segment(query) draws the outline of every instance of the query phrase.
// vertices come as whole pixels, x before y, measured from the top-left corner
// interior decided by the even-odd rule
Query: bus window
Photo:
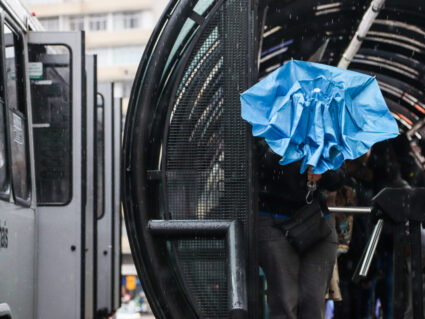
[[[8,114],[10,130],[10,137],[12,169],[12,179],[13,191],[16,202],[27,205],[30,203],[30,178],[28,161],[27,138],[27,129],[25,111],[24,88],[23,67],[22,44],[19,36],[5,23],[4,28],[5,52],[5,59],[6,63],[5,67],[7,84],[6,87],[6,105],[8,110]]]
[[[104,184],[104,97],[98,93],[97,96],[97,113],[96,136],[96,155],[97,161],[96,165],[97,191],[97,218],[100,219],[104,214],[104,195],[105,191]]]
[[[71,77],[71,52],[67,47],[59,45],[50,45],[30,44],[29,49],[29,58],[31,71],[30,80],[33,115],[34,146],[37,189],[37,200],[39,205],[66,205],[72,199],[72,136],[71,132],[72,126],[72,103],[71,98],[72,94]]]
[[[6,66],[7,90],[6,101],[8,108],[14,110],[18,110],[23,113],[23,108],[19,107],[22,103],[18,100],[20,96],[18,93],[18,83],[19,77],[17,71],[19,63],[18,58],[16,54],[18,41],[17,37],[7,25],[4,26],[5,38],[5,50]]]
[[[4,107],[4,102],[0,97],[0,196],[8,200],[9,178],[8,170],[7,161],[8,163],[6,144],[6,131]]]

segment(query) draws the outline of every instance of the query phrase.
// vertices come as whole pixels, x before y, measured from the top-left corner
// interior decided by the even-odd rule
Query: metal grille
[[[165,155],[167,186],[168,213],[172,219],[240,219],[246,224],[248,216],[248,172],[247,125],[241,120],[239,96],[247,87],[247,60],[239,57],[247,57],[248,21],[247,5],[241,0],[230,0],[223,3],[201,35],[185,67],[185,71],[177,90],[170,120]],[[227,318],[227,299],[226,264],[224,240],[179,240],[174,246],[176,262],[189,295],[202,318]]]

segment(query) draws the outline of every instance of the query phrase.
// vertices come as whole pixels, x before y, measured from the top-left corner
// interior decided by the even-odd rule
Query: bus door
[[[85,252],[85,206],[86,202],[85,175],[86,166],[84,153],[86,128],[85,99],[84,32],[30,32],[28,36],[30,79],[32,102],[34,113],[33,124],[38,211],[37,233],[38,237],[37,266],[36,318],[84,318]]]
[[[31,110],[28,103],[27,76],[25,72],[26,51],[25,36],[9,17],[4,12],[0,12],[0,37],[1,41],[0,54],[0,194],[0,308],[9,310],[14,318],[31,318],[34,310],[34,278],[35,220],[35,210],[33,176],[31,161],[34,155],[32,151],[32,132],[28,129],[31,121]]]
[[[121,164],[122,142],[122,98],[114,98],[113,121],[114,125],[113,136],[114,162],[114,192],[113,215],[113,248],[114,252],[113,257],[113,272],[114,280],[112,289],[113,297],[113,305],[114,309],[119,308],[121,300],[121,293],[120,289],[121,283],[121,250],[122,218],[120,194],[121,194],[120,171]]]
[[[99,83],[98,88],[98,119],[101,115],[103,120],[98,131],[97,141],[101,140],[104,144],[104,148],[98,148],[97,156],[103,171],[97,175],[99,176],[98,189],[103,193],[98,192],[99,200],[99,205],[97,225],[97,314],[106,316],[112,314],[114,310],[113,293],[114,280],[113,276],[114,264],[114,220],[113,216],[114,206],[114,182],[115,178],[114,171],[113,114],[114,105],[113,92],[114,87],[112,83]],[[99,189],[99,185],[103,185],[103,189]],[[103,152],[102,156],[99,152]]]
[[[95,157],[95,140],[96,114],[97,77],[97,64],[95,55],[86,55],[86,90],[87,95],[86,118],[87,122],[86,137],[86,204],[85,227],[85,314],[85,318],[94,318],[95,294],[95,269],[94,271],[96,254],[95,239],[95,214],[96,204],[95,200],[96,196],[95,181],[95,169],[96,164]]]

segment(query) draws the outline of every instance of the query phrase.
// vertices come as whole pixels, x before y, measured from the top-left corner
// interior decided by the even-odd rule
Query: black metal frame
[[[4,12],[0,12],[0,34],[2,35],[0,41],[0,61],[3,63],[0,63],[0,104],[2,104],[2,109],[0,105],[0,110],[3,114],[3,123],[0,124],[3,125],[5,142],[6,170],[6,186],[5,191],[1,190],[0,195],[0,199],[7,201],[9,200],[11,193],[11,175],[12,177],[11,168],[11,148],[9,134],[9,124],[7,112],[6,99],[6,79],[4,75],[6,74],[5,67],[5,54],[4,50],[5,46],[4,39],[4,25],[5,23]]]
[[[224,0],[218,0],[208,8],[206,18],[199,19],[194,19],[194,11],[189,17],[194,20],[194,25],[186,36],[190,38],[189,44],[181,43],[177,52],[181,50],[184,54],[176,54],[173,58],[179,62],[179,68],[174,71],[173,75],[176,79],[180,79],[186,71],[186,67],[196,46],[204,31],[209,25],[210,21],[215,18],[215,15],[224,3]],[[170,100],[165,99],[168,106],[163,132],[162,149],[161,171],[158,171],[163,181],[167,180],[165,167],[167,159],[167,137],[169,133],[171,115],[180,83],[177,81],[170,81],[172,85],[171,92],[164,94],[168,97],[171,96]],[[249,243],[249,247],[256,247],[256,206],[255,196],[251,196],[249,215],[247,229]],[[250,314],[253,319],[257,317],[255,298],[257,298],[258,280],[250,280],[250,289],[248,290],[250,294]],[[256,254],[256,249],[250,249],[248,268],[249,278],[257,278],[258,274],[258,264]],[[165,218],[171,218],[171,214],[168,210],[168,192],[166,183],[162,182],[162,188],[163,208]],[[171,245],[174,257],[172,261],[177,270],[176,274],[179,278],[183,272],[183,268],[179,258],[175,258],[178,254],[176,245]],[[252,164],[251,147],[248,147],[250,154],[248,154],[249,163],[250,185],[249,193],[254,195],[253,178],[253,168],[256,167]],[[250,67],[250,84],[254,83],[256,78],[256,67]],[[187,295],[199,316],[200,311],[197,307],[192,295]],[[189,289],[183,279],[179,282],[187,292]],[[248,36],[251,40],[255,35],[254,30],[250,30]],[[251,142],[252,136],[247,129],[247,141]],[[250,8],[251,19],[255,19],[255,11]],[[249,45],[256,42],[248,41]],[[249,49],[249,55],[254,49]],[[251,57],[248,61],[255,61]],[[196,30],[196,33],[190,34]]]
[[[37,45],[52,46],[59,46],[63,47],[67,49],[69,53],[69,76],[70,84],[69,97],[70,115],[69,119],[70,135],[69,139],[71,152],[74,144],[74,137],[72,133],[73,123],[74,123],[73,118],[74,113],[73,104],[73,96],[74,84],[72,80],[73,78],[73,72],[74,54],[82,54],[82,64],[83,64],[81,72],[83,78],[82,82],[85,82],[85,72],[84,68],[85,60],[85,44],[84,31],[79,31],[83,34],[81,44],[82,42],[82,52],[74,52],[74,48],[70,47],[68,44],[59,42],[55,43],[33,43],[29,42],[28,45],[29,46],[33,44]],[[72,155],[70,155],[70,184],[69,182],[70,193],[69,197],[66,201],[57,203],[53,202],[45,202],[47,203],[37,201],[37,206],[60,206],[64,207],[71,203],[74,195],[73,190],[74,181],[73,180],[74,172]],[[85,90],[83,90],[82,95],[83,103],[85,103]],[[85,193],[85,181],[82,185],[81,191]],[[82,144],[85,140],[85,132],[82,132]],[[85,105],[82,105],[82,110],[85,110]],[[82,118],[82,123],[84,122],[84,118]],[[37,171],[37,166],[35,166],[35,170]],[[84,178],[82,174],[82,178]],[[84,85],[86,84],[82,83]]]
[[[413,189],[407,188],[384,188],[374,199],[374,205],[377,210],[378,217],[385,218],[392,221],[396,225],[394,233],[394,252],[399,258],[394,258],[394,297],[393,312],[395,318],[401,318],[404,310],[402,304],[397,301],[397,295],[402,294],[401,283],[403,279],[396,275],[403,273],[403,268],[406,257],[403,253],[404,249],[402,240],[405,235],[404,226],[409,221],[409,239],[411,250],[411,261],[412,265],[411,276],[412,287],[413,319],[423,319],[423,313],[422,261],[421,250],[421,239],[420,224],[425,222],[425,215],[422,213],[425,206],[425,188],[419,188]],[[397,269],[402,270],[397,274]]]
[[[191,11],[196,0],[176,0],[170,2],[159,23],[156,27],[146,49],[137,73],[132,90],[125,132],[123,167],[123,197],[127,227],[130,237],[131,246],[139,274],[143,273],[142,283],[156,316],[160,318],[195,318],[198,313],[190,299],[190,296],[184,296],[184,283],[173,277],[173,270],[161,268],[161,262],[172,263],[166,243],[152,240],[151,235],[175,238],[199,236],[204,238],[211,235],[198,233],[198,228],[209,227],[201,224],[188,224],[196,221],[177,221],[182,228],[178,230],[174,229],[176,221],[154,221],[158,218],[168,218],[167,190],[164,184],[165,176],[166,140],[172,103],[168,100],[176,90],[177,84],[173,87],[173,80],[185,70],[176,70],[179,62],[187,61],[194,45],[207,21],[204,17],[194,15]],[[251,65],[249,83],[254,83],[257,79],[257,68],[255,54],[261,50],[258,39],[262,33],[263,29],[258,21],[261,17],[257,15],[258,0],[251,0],[250,5],[250,18],[256,28],[248,35],[252,40],[248,59],[255,62]],[[250,190],[249,216],[247,229],[249,230],[249,247],[255,248],[256,224],[256,207],[255,166],[253,156],[249,156]],[[177,49],[175,55],[168,61],[173,42],[187,18],[194,20],[194,25]],[[258,281],[248,280],[248,285],[252,285],[248,291],[249,315],[253,318],[259,317],[255,303]],[[248,256],[247,278],[257,278],[258,266],[255,254],[252,248]],[[183,294],[172,298],[166,288],[174,289]],[[151,203],[149,196],[158,197],[163,203]],[[140,254],[148,255],[151,259],[146,262]],[[216,7],[221,0],[217,0],[210,8]],[[167,278],[164,278],[163,270],[168,271]],[[158,155],[162,148],[162,161]],[[161,113],[156,119],[151,115]],[[355,67],[362,66],[358,61]],[[250,143],[250,136],[246,138]],[[163,223],[161,227],[156,223]],[[249,149],[250,155],[253,149]]]
[[[95,169],[96,193],[96,204],[95,217],[96,221],[100,219],[104,216],[105,212],[104,206],[105,198],[105,173],[104,164],[105,158],[104,154],[105,138],[105,115],[104,106],[105,100],[104,96],[100,93],[96,92],[96,121],[99,119],[97,117],[97,112],[99,108],[102,109],[102,119],[101,123],[102,129],[102,138],[103,144],[102,155],[103,159],[102,180],[103,180],[102,185],[102,191],[100,195],[97,188],[98,182],[99,177],[97,172],[98,160],[97,149],[98,145],[97,140],[98,133],[97,128],[97,122],[96,122],[95,145],[95,162],[94,164],[96,169]],[[102,206],[102,213],[99,217],[98,212],[98,196],[101,196]],[[102,100],[102,104],[101,106],[97,104],[97,99],[99,96]],[[97,91],[97,87],[96,90]]]
[[[245,248],[243,244],[243,226],[239,221],[217,220],[207,220],[152,220],[148,222],[148,229],[153,236],[162,237],[167,239],[200,238],[225,238],[228,263],[227,272],[229,290],[228,288],[229,311],[230,318],[247,318],[248,314],[248,305],[246,284],[246,267]]]
[[[122,232],[123,218],[121,212],[121,202],[120,200],[121,196],[119,196],[119,206],[120,208],[118,213],[119,215],[119,232],[118,236],[120,244],[119,247],[120,252],[119,257],[119,278],[121,282],[122,274],[122,267],[121,269],[122,261],[122,242],[121,240],[122,236]],[[120,142],[119,149],[120,147],[120,152],[122,152],[122,145],[123,121],[122,123],[123,117],[122,98],[119,98],[120,117],[119,120],[119,130]],[[118,295],[118,302],[117,309],[121,307],[122,303],[121,296],[120,298],[121,294],[120,292]],[[121,192],[122,186],[120,178],[117,182],[119,183],[119,195],[121,195]],[[122,167],[122,156],[120,156],[120,163],[118,163],[118,168]],[[118,172],[121,174],[121,171]],[[120,289],[120,287],[117,288]]]
[[[97,151],[97,107],[98,109],[97,100],[97,72],[94,72],[94,81],[93,114],[93,161],[92,165],[93,175],[93,230],[92,238],[93,242],[93,316],[95,316],[97,307],[97,281],[98,277],[97,264],[97,215],[98,198],[97,200],[98,192],[97,187],[98,183],[97,176],[97,162],[98,158]],[[97,70],[97,55],[93,55],[94,66],[94,70]]]
[[[141,280],[154,312],[158,318],[197,318],[198,314],[184,288],[169,266],[166,271],[168,276],[165,280],[161,264],[172,263],[165,243],[159,240],[153,240],[147,229],[147,225],[150,219],[164,218],[162,207],[154,206],[163,204],[150,203],[149,196],[158,196],[163,202],[164,196],[160,192],[162,179],[164,171],[160,169],[158,161],[162,139],[162,129],[167,123],[163,113],[167,114],[169,91],[164,93],[164,82],[170,89],[173,83],[168,76],[177,74],[176,65],[183,59],[187,58],[194,39],[200,32],[200,26],[196,23],[206,24],[208,18],[202,19],[193,15],[192,8],[197,1],[182,0],[171,2],[164,13],[149,42],[141,62],[132,91],[129,111],[126,122],[123,164],[124,168],[123,195],[127,227],[130,237],[130,243],[139,273],[143,273]],[[165,71],[162,70],[166,64],[175,39],[187,18],[192,18],[195,22],[194,26],[186,36],[188,43],[181,43],[176,54],[172,58]],[[259,271],[253,259],[248,266],[251,274],[256,273],[256,279]],[[207,18],[211,12],[220,0],[213,3],[204,14]],[[256,243],[253,239],[254,230],[249,236],[253,251]],[[145,262],[140,254],[149,256],[150,260]],[[250,222],[249,229],[255,230],[255,222]],[[152,114],[162,114],[156,118],[152,118]],[[254,200],[249,207],[256,207]],[[250,16],[255,16],[253,9]],[[251,186],[250,193],[255,192]],[[249,295],[253,295],[251,288]],[[254,168],[251,162],[250,169]],[[175,293],[176,288],[180,293]],[[148,191],[144,192],[145,186]]]
[[[81,247],[86,247],[86,214],[91,212],[86,212],[87,192],[87,151],[86,153],[87,145],[87,112],[86,114],[87,106],[87,77],[85,67],[85,34],[82,30],[81,52],[77,52],[74,54],[81,54],[81,64],[82,84],[81,97],[82,101],[81,106],[82,110],[81,119],[81,145],[82,149],[81,160],[81,223],[81,234],[80,238],[81,242]],[[80,314],[83,319],[85,313],[85,292],[86,278],[85,274],[86,260],[86,253],[85,249],[81,249],[80,254],[81,262],[80,273],[81,271],[80,300]],[[72,60],[72,49],[71,51],[71,62]],[[70,74],[72,77],[72,68]]]
[[[111,127],[111,141],[108,142],[111,143],[111,159],[110,157],[111,165],[111,170],[110,174],[112,175],[111,179],[112,185],[111,211],[111,258],[111,301],[111,316],[117,308],[114,307],[115,302],[114,298],[115,280],[114,281],[115,273],[115,236],[119,234],[115,234],[115,214],[117,213],[115,210],[115,198],[114,194],[115,190],[115,147],[115,121],[114,106],[115,102],[114,97],[114,86],[112,82],[111,93]]]
[[[406,261],[405,248],[407,238],[411,249],[410,259],[412,267],[411,272],[413,315],[414,319],[423,319],[423,287],[421,245],[421,234],[420,225],[425,223],[425,215],[422,213],[425,206],[425,188],[385,188],[375,196],[373,200],[372,212],[378,220],[374,230],[360,260],[353,276],[353,281],[357,282],[366,277],[371,262],[375,253],[383,225],[385,220],[389,221],[393,226],[394,250],[394,259],[393,314],[394,318],[402,318],[404,314],[404,305],[402,301],[404,292],[402,282],[405,280],[399,275],[404,273],[404,264]],[[409,236],[405,232],[405,225],[409,221]]]

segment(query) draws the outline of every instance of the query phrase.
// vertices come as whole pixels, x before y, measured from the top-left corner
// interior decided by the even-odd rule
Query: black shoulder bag
[[[279,225],[288,241],[296,250],[300,255],[312,247],[318,242],[327,237],[331,233],[331,229],[327,222],[321,209],[319,201],[312,196],[317,187],[316,182],[307,181],[308,192],[306,198],[306,204],[291,217],[290,219]]]

